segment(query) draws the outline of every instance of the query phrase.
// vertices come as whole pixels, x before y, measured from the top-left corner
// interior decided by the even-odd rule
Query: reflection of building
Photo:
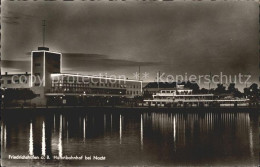
[[[108,97],[133,98],[134,96],[138,96],[142,94],[142,81],[124,79],[112,78],[97,76],[88,76],[69,74],[62,73],[62,53],[53,52],[49,51],[49,48],[43,47],[39,47],[37,51],[32,51],[31,56],[31,75],[27,73],[23,75],[22,74],[16,75],[15,74],[9,75],[2,75],[2,79],[1,82],[2,88],[31,88],[38,96],[31,101],[39,105],[45,105],[52,99],[62,99],[62,103],[67,103],[66,99],[67,100],[73,98],[77,100],[80,98],[78,97],[88,96],[103,97],[101,98]]]

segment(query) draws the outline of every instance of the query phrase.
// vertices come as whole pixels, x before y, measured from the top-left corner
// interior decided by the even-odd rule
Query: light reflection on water
[[[29,155],[33,156],[34,155],[33,150],[33,127],[31,122],[30,125],[30,132],[29,145]]]
[[[63,153],[62,155],[63,151],[62,148],[63,150],[62,143],[62,126],[63,128],[62,124],[63,126],[62,121],[62,115],[60,115],[60,120],[59,135],[59,143],[58,147],[59,153],[59,157],[62,157]]]
[[[93,155],[106,156],[107,160],[102,162],[92,161],[72,161],[60,160],[59,164],[64,165],[110,164],[113,165],[117,164],[124,165],[132,164],[139,165],[218,165],[220,164],[229,165],[241,164],[248,165],[253,165],[258,163],[258,151],[256,146],[258,139],[258,119],[256,115],[251,116],[247,113],[160,113],[156,112],[150,113],[146,112],[142,113],[138,112],[104,113],[100,112],[96,113],[92,112],[86,113],[62,113],[36,114],[29,116],[20,116],[18,120],[11,117],[6,117],[1,126],[1,139],[3,158],[3,163],[12,164],[13,161],[7,159],[8,155],[32,155],[36,156],[51,157],[56,156],[61,157],[66,156],[84,155],[88,156]],[[38,160],[15,160],[15,163],[19,163],[24,164],[28,163],[39,164]],[[45,165],[51,164],[55,160],[45,160],[40,162]]]
[[[122,144],[122,117],[120,113],[120,126],[119,124],[120,128],[120,132],[119,130],[120,136],[120,144]]]
[[[46,153],[46,147],[45,134],[45,124],[43,120],[42,127],[42,156],[45,157]]]
[[[140,136],[141,140],[141,148],[143,151],[143,114],[141,114],[141,121],[140,125],[141,125],[140,130],[140,134],[141,138]]]

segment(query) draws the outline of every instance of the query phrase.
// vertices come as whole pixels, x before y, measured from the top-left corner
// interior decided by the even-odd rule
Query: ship
[[[216,107],[218,106],[223,107],[231,107],[244,106],[248,106],[249,104],[249,99],[245,98],[239,98],[230,96],[226,96],[224,97],[219,95],[215,95],[210,93],[204,94],[194,94],[192,89],[186,88],[182,85],[178,85],[175,89],[168,89],[170,90],[165,89],[153,94],[151,99],[144,99],[144,106],[155,107],[211,107],[209,106]]]

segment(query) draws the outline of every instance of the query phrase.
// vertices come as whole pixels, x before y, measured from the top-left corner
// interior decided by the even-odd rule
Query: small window
[[[4,84],[4,80],[1,80],[1,84]]]
[[[19,84],[19,80],[15,80],[15,83],[18,84]]]
[[[35,86],[40,86],[40,83],[35,83]]]
[[[39,63],[35,63],[36,68],[37,67],[42,65]]]
[[[7,80],[7,84],[11,84],[12,83],[11,80]]]

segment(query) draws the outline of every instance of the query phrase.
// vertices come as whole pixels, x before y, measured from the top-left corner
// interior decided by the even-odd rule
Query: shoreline
[[[2,114],[6,114],[8,112],[31,112],[35,113],[42,112],[52,112],[56,113],[69,112],[109,112],[107,113],[116,112],[168,112],[183,112],[187,113],[192,112],[190,113],[207,112],[256,112],[260,112],[260,108],[254,107],[174,107],[170,108],[162,107],[157,108],[153,107],[137,107],[117,106],[113,107],[109,106],[66,106],[58,107],[54,106],[56,107],[36,107],[38,108],[26,107],[23,108],[19,107],[12,107],[4,108],[6,109],[1,108],[2,112]]]

